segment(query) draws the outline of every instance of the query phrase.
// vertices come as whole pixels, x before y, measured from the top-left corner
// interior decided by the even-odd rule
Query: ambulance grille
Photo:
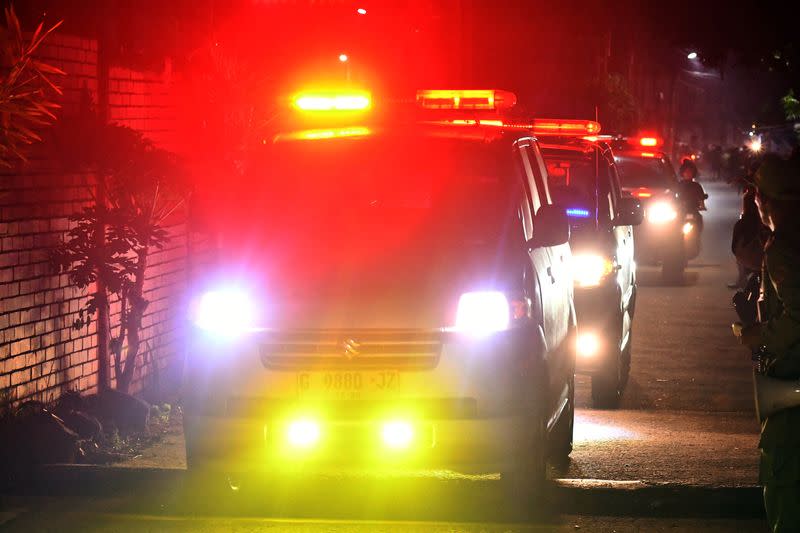
[[[342,369],[359,370],[391,369],[413,371],[429,370],[437,366],[442,347],[441,334],[437,331],[419,331],[395,330],[382,331],[367,330],[363,331],[303,331],[272,333],[260,346],[260,356],[265,367],[271,370],[285,371]]]

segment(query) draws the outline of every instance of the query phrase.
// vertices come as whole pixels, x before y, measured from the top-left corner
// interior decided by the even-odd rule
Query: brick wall
[[[61,240],[70,224],[67,217],[91,202],[91,176],[59,174],[47,156],[46,146],[38,146],[29,164],[10,171],[0,171],[0,390],[6,389],[15,400],[36,399],[51,401],[67,390],[97,391],[97,341],[95,324],[75,331],[72,326],[88,295],[69,286],[65,275],[53,275],[48,262],[47,250]],[[133,391],[141,391],[152,385],[164,385],[174,373],[164,374],[180,366],[180,337],[178,303],[185,279],[187,239],[182,210],[167,223],[172,238],[164,250],[154,252],[150,258],[145,296],[150,302],[143,321],[142,350],[133,386]],[[166,149],[174,149],[175,113],[170,101],[169,72],[147,73],[112,67],[109,78],[109,120],[137,129]],[[43,58],[68,73],[61,83],[64,91],[62,102],[64,114],[75,110],[87,93],[97,102],[97,45],[96,41],[55,34],[42,52]],[[119,305],[112,307],[112,322],[119,312]]]

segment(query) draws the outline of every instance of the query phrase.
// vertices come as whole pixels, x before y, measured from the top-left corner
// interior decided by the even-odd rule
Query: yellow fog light
[[[298,420],[289,424],[287,431],[287,440],[291,446],[299,448],[310,448],[316,445],[320,438],[321,431],[318,423],[310,420]]]
[[[586,358],[594,357],[600,349],[600,341],[597,335],[593,333],[580,333],[577,338],[576,347],[577,355]]]
[[[407,449],[411,444],[414,437],[414,428],[410,423],[403,421],[392,421],[384,424],[381,433],[384,444],[388,447],[394,449]]]

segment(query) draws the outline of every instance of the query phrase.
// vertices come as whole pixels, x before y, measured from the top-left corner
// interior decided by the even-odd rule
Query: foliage
[[[622,75],[611,73],[604,79],[594,79],[589,86],[590,98],[599,106],[600,121],[607,132],[629,133],[635,128],[638,122],[639,111],[636,103],[628,87],[627,81]]]
[[[73,326],[78,329],[87,326],[100,307],[108,308],[111,294],[119,299],[121,310],[117,324],[98,324],[109,332],[109,349],[113,358],[117,388],[126,392],[131,382],[140,346],[141,321],[149,302],[143,297],[148,257],[152,248],[161,249],[169,239],[163,223],[183,202],[185,188],[180,165],[173,155],[156,147],[138,132],[124,126],[104,124],[90,115],[63,121],[59,126],[57,137],[62,159],[69,168],[91,171],[97,175],[105,194],[93,205],[69,217],[74,224],[63,242],[51,251],[51,262],[59,271],[68,275],[71,284],[82,290],[101,287],[91,294]]]
[[[791,88],[789,91],[781,100],[785,115],[787,120],[796,120],[800,119],[800,100],[795,96],[794,92]]]
[[[0,166],[9,167],[16,160],[26,161],[26,147],[42,139],[36,129],[52,124],[55,119],[53,111],[59,107],[52,99],[56,95],[60,95],[61,91],[52,78],[65,74],[61,70],[36,58],[35,54],[45,40],[62,22],[57,23],[46,30],[40,23],[29,39],[25,37],[13,8],[5,8],[5,27],[0,27]]]

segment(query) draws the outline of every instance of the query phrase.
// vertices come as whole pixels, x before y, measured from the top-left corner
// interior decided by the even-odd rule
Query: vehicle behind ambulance
[[[578,331],[576,343],[576,372],[590,375],[593,406],[603,408],[617,407],[628,380],[632,354],[632,328],[637,292],[634,233],[634,227],[642,222],[642,210],[638,199],[623,194],[613,156],[608,143],[593,136],[578,135],[543,137],[542,148],[547,166],[550,192],[554,203],[563,207],[570,221]]]
[[[220,244],[217,260],[192,285],[192,334],[187,366],[185,429],[188,467],[234,473],[259,472],[331,465],[359,465],[371,468],[432,466],[458,469],[489,465],[530,485],[542,481],[547,457],[571,452],[574,408],[574,317],[568,222],[563,211],[549,204],[544,163],[536,139],[524,130],[505,126],[498,109],[513,104],[514,95],[499,91],[419,91],[416,106],[395,111],[364,92],[343,94],[331,92],[303,94],[294,99],[295,121],[266,141],[244,184],[230,182],[202,208]]]
[[[636,252],[637,260],[644,264],[661,265],[662,275],[665,280],[672,283],[681,281],[688,261],[699,255],[699,241],[696,235],[699,229],[687,211],[685,202],[679,196],[679,183],[674,169],[667,155],[660,150],[661,139],[653,137],[644,137],[634,140],[615,140],[612,146],[623,189],[641,201],[645,212],[644,222],[635,229]]]

